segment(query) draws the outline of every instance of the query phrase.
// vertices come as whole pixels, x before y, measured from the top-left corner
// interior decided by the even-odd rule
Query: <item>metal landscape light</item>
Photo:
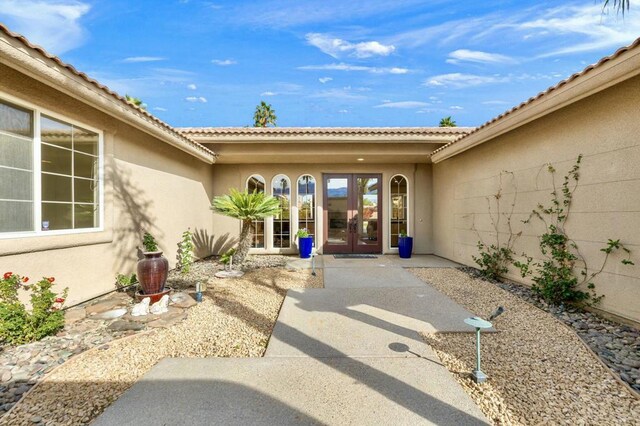
[[[501,305],[487,320],[477,317],[471,317],[464,320],[465,323],[475,328],[476,332],[476,367],[472,374],[473,378],[476,383],[482,383],[486,381],[487,377],[481,370],[481,351],[480,334],[482,329],[487,329],[493,327],[491,321],[503,313],[505,310]]]

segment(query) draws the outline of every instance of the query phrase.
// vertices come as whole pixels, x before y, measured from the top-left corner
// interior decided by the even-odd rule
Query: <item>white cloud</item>
[[[481,103],[484,105],[507,105],[510,103],[505,101],[499,100],[491,100],[489,101],[485,101]]]
[[[325,53],[335,58],[338,58],[344,55],[360,58],[367,58],[373,56],[387,56],[395,50],[395,46],[391,45],[385,45],[377,41],[372,41],[352,43],[339,38],[333,38],[325,34],[315,33],[307,33],[306,39],[309,44],[316,47]]]
[[[455,105],[450,107],[449,108],[449,109],[454,110],[463,110],[464,108],[460,106]]]
[[[453,73],[438,75],[431,77],[424,82],[424,86],[441,87],[462,88],[504,82],[508,81],[506,78],[498,76],[483,76],[471,74]]]
[[[25,35],[31,42],[42,46],[47,50],[58,55],[78,47],[84,43],[87,33],[80,23],[80,19],[89,12],[91,7],[88,3],[72,0],[45,1],[41,0],[0,0],[0,20],[9,25],[12,30]]]
[[[191,90],[196,90],[197,88],[198,87],[194,84],[189,84],[188,83],[187,88]]]
[[[349,88],[344,88],[342,89],[336,89],[324,90],[320,92],[310,95],[311,98],[338,99],[343,100],[363,100],[367,98],[367,97],[359,93],[355,93]]]
[[[268,91],[264,92],[263,92],[259,95],[262,96],[276,96],[277,94],[276,92]]]
[[[154,107],[153,110],[156,111],[164,112],[168,111],[168,109],[161,107]]]
[[[411,70],[404,68],[396,67],[386,68],[363,66],[353,65],[342,63],[332,63],[334,64],[318,65],[312,65],[297,67],[301,70],[320,70],[343,71],[359,71],[377,74],[406,74]]]
[[[166,59],[162,57],[144,56],[138,56],[136,57],[129,57],[124,59],[123,62],[128,63],[134,63],[153,62],[162,61]]]
[[[515,63],[515,60],[510,57],[501,54],[463,49],[459,49],[449,53],[449,57],[445,62],[452,64],[458,64],[462,62],[484,63],[491,64],[498,64]]]
[[[349,112],[349,111],[345,109],[342,109],[337,112],[344,114],[345,114]]]
[[[333,80],[333,78],[329,77],[322,77],[318,79],[320,83],[324,84]]]
[[[211,62],[216,65],[221,66],[228,66],[237,64],[237,62],[235,60],[231,59],[223,59],[225,60],[217,59],[213,59]]]
[[[206,103],[207,101],[207,99],[201,96],[199,97],[194,96],[190,96],[185,98],[186,101],[194,103]]]
[[[375,108],[398,108],[403,109],[420,108],[424,107],[429,106],[429,103],[417,101],[411,101],[389,102],[383,102],[383,103],[375,106]]]

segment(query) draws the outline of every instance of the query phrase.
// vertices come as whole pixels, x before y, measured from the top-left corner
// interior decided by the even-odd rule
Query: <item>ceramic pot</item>
[[[167,277],[168,271],[168,260],[161,255],[164,252],[158,251],[156,252],[143,252],[144,258],[139,261],[137,267],[137,277],[142,288],[143,294],[157,294],[163,292]]]

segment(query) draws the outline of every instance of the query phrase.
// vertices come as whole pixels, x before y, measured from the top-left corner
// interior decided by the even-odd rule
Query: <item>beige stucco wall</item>
[[[600,250],[609,238],[620,239],[630,249],[637,266],[624,266],[620,264],[621,255],[616,255],[605,265],[604,272],[595,280],[597,292],[605,296],[599,308],[625,318],[640,321],[640,133],[640,77],[636,77],[451,158],[433,165],[434,235],[434,253],[468,265],[473,265],[472,255],[477,253],[476,244],[479,236],[472,230],[473,222],[485,241],[495,241],[490,232],[492,228],[487,209],[487,198],[496,192],[501,171],[506,170],[514,172],[517,189],[517,196],[513,221],[514,232],[523,232],[514,249],[518,253],[525,252],[540,259],[537,236],[545,229],[538,220],[527,226],[521,222],[539,202],[549,205],[552,186],[544,164],[551,162],[556,168],[558,185],[579,154],[584,155],[579,186],[575,193],[567,230],[585,257],[591,270],[600,267],[603,258]],[[502,208],[508,208],[513,201],[515,189],[510,177],[504,176]],[[507,237],[504,219],[501,228],[501,239]],[[508,277],[519,280],[519,275],[512,270]]]
[[[218,164],[214,166],[213,190],[216,195],[226,194],[230,188],[244,189],[249,176],[257,173],[265,179],[268,189],[274,176],[281,173],[287,175],[295,189],[295,183],[302,174],[313,175],[317,182],[316,195],[317,200],[316,217],[320,219],[317,225],[317,235],[323,235],[324,230],[322,220],[323,198],[323,173],[378,173],[383,175],[383,253],[397,253],[397,249],[389,248],[389,181],[396,174],[404,175],[408,179],[409,187],[409,233],[414,236],[414,253],[430,253],[432,248],[431,241],[431,166],[427,164],[263,164],[251,164],[229,165]],[[215,214],[213,229],[215,248],[229,248],[229,243],[238,237],[240,226],[238,221]],[[294,253],[298,250],[294,247],[289,249],[251,249],[256,253]],[[292,223],[296,223],[297,213],[295,194],[292,196]],[[267,231],[271,229],[270,219],[266,220]],[[317,249],[322,253],[322,240],[320,242]]]
[[[0,64],[0,97],[7,94],[55,113],[58,117],[74,120],[104,132],[105,209],[104,210],[104,231],[69,235],[0,239],[0,272],[8,270],[35,278],[42,276],[55,276],[59,285],[70,287],[69,303],[82,300],[113,288],[115,273],[130,273],[136,270],[137,250],[143,230],[149,230],[158,240],[172,266],[176,262],[177,244],[183,231],[189,227],[195,232],[199,255],[205,255],[211,251],[210,240],[213,218],[209,205],[213,194],[212,167],[169,145]]]

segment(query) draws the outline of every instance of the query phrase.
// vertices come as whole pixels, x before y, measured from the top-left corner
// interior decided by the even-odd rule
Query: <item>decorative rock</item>
[[[117,308],[119,309],[110,310],[94,315],[90,317],[89,318],[93,320],[108,320],[115,319],[121,317],[127,313],[127,309],[123,308]]]
[[[173,306],[180,308],[189,308],[197,304],[197,303],[188,293],[184,292],[178,292],[171,296],[170,298]]]
[[[168,310],[169,296],[165,294],[159,301],[155,303],[151,306],[149,312],[155,315],[159,315],[167,312]]]
[[[42,421],[42,417],[38,416],[32,416],[30,420],[33,423],[40,423]]]
[[[111,310],[124,304],[121,301],[116,299],[108,299],[103,301],[98,302],[85,308],[86,314],[89,315],[100,313]]]
[[[76,308],[72,308],[65,311],[65,323],[68,325],[72,324],[76,322],[85,318],[86,316],[86,311],[84,307],[74,307]]]
[[[149,313],[150,298],[144,298],[141,302],[135,305],[134,306],[131,313],[132,316],[141,316],[148,315]]]
[[[121,320],[118,320],[109,325],[107,329],[114,331],[129,331],[131,330],[136,331],[144,329],[143,325],[138,323]]]
[[[6,369],[4,370],[2,370],[2,372],[0,375],[0,381],[3,382],[7,382],[12,379],[12,374],[10,370]]]

